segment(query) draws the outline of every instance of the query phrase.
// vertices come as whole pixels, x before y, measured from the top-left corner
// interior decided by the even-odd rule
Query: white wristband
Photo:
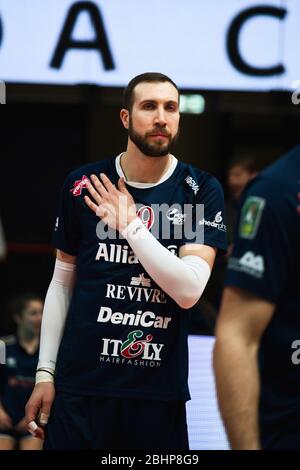
[[[46,370],[48,369],[44,369],[42,370],[37,370],[35,380],[35,384],[41,383],[44,382],[49,382],[54,383],[54,370],[52,369],[48,371]]]

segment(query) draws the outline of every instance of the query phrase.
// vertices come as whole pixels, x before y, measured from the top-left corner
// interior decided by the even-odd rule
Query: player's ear
[[[120,117],[124,127],[127,129],[129,128],[129,111],[127,109],[123,108],[120,112]]]

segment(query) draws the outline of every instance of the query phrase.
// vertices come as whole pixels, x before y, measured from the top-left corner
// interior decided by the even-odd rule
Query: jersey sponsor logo
[[[171,221],[173,225],[183,225],[186,217],[186,214],[184,214],[180,213],[178,209],[172,208],[174,209],[169,209],[166,214],[167,219]]]
[[[151,288],[151,278],[145,278],[144,272],[138,276],[131,278],[130,286],[122,285],[106,284],[107,288],[105,297],[112,299],[124,300],[128,299],[131,301],[141,302],[160,303],[167,303],[167,298],[165,292],[160,289],[155,288]]]
[[[126,264],[136,264],[140,262],[132,250],[129,250],[129,246],[125,245],[110,243],[111,244],[103,243],[99,243],[99,247],[96,254],[95,260],[98,261],[104,260],[102,261],[110,262]],[[170,245],[166,248],[175,255],[178,256],[178,249],[177,245]]]
[[[17,366],[16,358],[14,357],[7,357],[6,360],[6,366],[10,368],[16,368]]]
[[[111,308],[102,306],[101,307],[98,315],[97,322],[104,323],[110,323],[116,325],[122,325],[139,326],[145,328],[149,328],[168,329],[169,325],[171,321],[171,317],[167,317],[157,316],[154,312],[148,311],[137,310],[137,314],[131,313],[113,312]]]
[[[246,239],[255,239],[261,219],[262,213],[264,209],[266,201],[262,198],[254,196],[249,196],[246,200],[243,205],[241,213],[239,228],[239,237]]]
[[[226,232],[227,230],[226,226],[223,222],[222,211],[219,211],[215,216],[213,221],[209,221],[204,218],[199,221],[199,226],[204,225],[215,228],[221,231]]]
[[[88,177],[84,175],[83,175],[81,180],[76,180],[74,184],[74,187],[71,189],[70,190],[75,197],[80,196],[82,192],[82,189],[87,188],[87,185],[90,181]]]
[[[164,346],[164,344],[152,343],[153,337],[150,333],[146,335],[145,339],[143,339],[144,332],[140,330],[135,330],[128,333],[126,340],[120,340],[108,338],[102,338],[102,350],[100,354],[100,362],[110,363],[118,365],[122,364],[131,365],[157,367],[155,366],[160,366],[161,360],[161,352]]]
[[[128,245],[99,243],[99,248],[98,248],[95,260],[99,261],[103,260],[107,262],[112,262],[126,264],[136,264],[139,262],[138,259],[132,250],[130,250]]]
[[[139,208],[137,212],[137,215],[141,220],[145,227],[149,230],[150,230],[154,223],[155,218],[154,211],[151,206],[143,206]]]
[[[59,222],[59,217],[56,218],[55,226],[54,230],[57,231],[58,230]]]
[[[185,178],[185,182],[190,186],[196,196],[197,192],[198,194],[199,188],[199,187],[195,180],[190,176],[188,176]]]
[[[228,268],[235,271],[243,272],[247,274],[256,278],[261,279],[263,276],[265,269],[263,256],[259,255],[255,255],[252,251],[248,251],[239,259],[233,257],[229,259]]]
[[[150,278],[146,278],[144,273],[143,273],[136,277],[132,277],[131,280],[130,284],[135,286],[150,287],[151,285],[151,280]]]

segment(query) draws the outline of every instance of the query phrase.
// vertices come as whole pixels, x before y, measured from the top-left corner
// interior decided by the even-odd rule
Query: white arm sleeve
[[[139,218],[135,218],[122,232],[122,235],[128,242],[141,263],[147,272],[158,285],[174,300],[183,308],[191,308],[199,299],[203,292],[211,273],[211,269],[207,262],[200,257],[193,255],[185,256],[181,259],[174,255],[155,238],[143,224]]]
[[[49,373],[43,372],[37,372],[36,383],[44,381],[53,381],[52,375],[55,370],[56,359],[64,328],[67,314],[73,290],[76,269],[76,265],[56,260],[53,277],[50,283],[47,293],[44,306],[41,330],[39,358],[38,369],[48,370]]]

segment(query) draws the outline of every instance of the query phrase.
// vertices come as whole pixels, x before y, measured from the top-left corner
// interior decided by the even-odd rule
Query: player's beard
[[[173,148],[179,134],[179,130],[174,137],[163,128],[157,126],[149,132],[147,132],[144,136],[135,131],[130,117],[128,132],[129,136],[132,141],[144,155],[152,157],[160,157],[168,155]],[[157,132],[161,133],[168,138],[168,142],[164,143],[162,141],[158,142],[149,142],[149,136]]]

